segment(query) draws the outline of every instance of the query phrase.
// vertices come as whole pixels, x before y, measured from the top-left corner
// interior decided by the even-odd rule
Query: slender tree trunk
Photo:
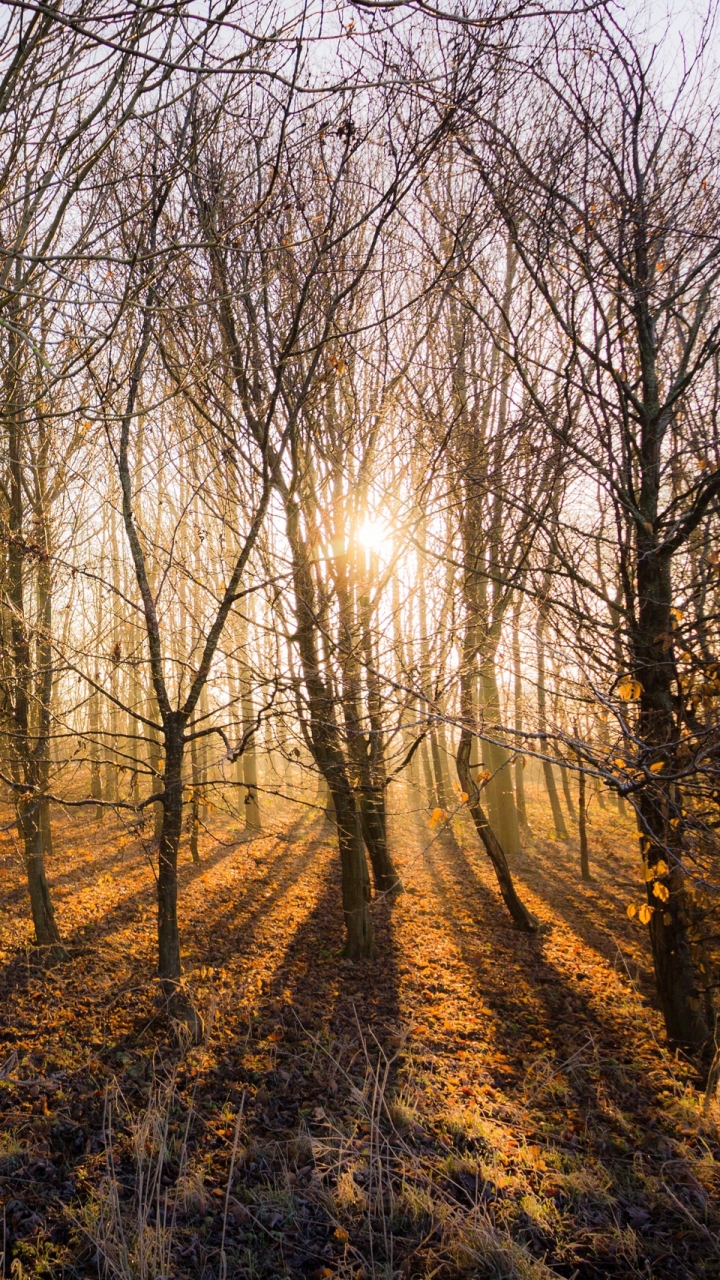
[[[380,749],[381,724],[376,701],[368,718],[370,732],[366,733],[361,712],[361,671],[360,656],[364,648],[367,659],[371,639],[368,634],[369,618],[357,619],[352,587],[348,574],[349,563],[347,555],[337,558],[337,589],[342,636],[342,701],[348,752],[354,767],[357,790],[356,804],[362,832],[368,851],[376,890],[386,892],[399,888],[400,881],[389,854],[385,816],[385,784],[383,771],[372,768],[378,762],[372,758]],[[360,607],[367,615],[369,596],[364,595]],[[373,729],[378,739],[373,745]]]
[[[155,730],[147,725],[146,730],[147,753],[150,772],[150,790],[151,794],[158,792],[161,785],[160,766],[161,754],[161,747]],[[160,841],[163,819],[163,804],[159,801],[153,805],[153,832],[155,840]],[[151,690],[147,700],[146,719],[157,721],[159,717],[159,712],[156,700]]]
[[[577,820],[577,815],[570,787],[568,769],[562,764],[560,768],[561,779],[566,806],[570,817],[573,821]]]
[[[477,649],[477,639],[474,617],[469,617],[466,622],[463,644],[463,657],[460,676],[460,709],[462,724],[456,757],[457,771],[462,792],[468,797],[468,806],[478,835],[493,866],[504,902],[513,920],[520,929],[526,932],[535,932],[539,923],[521,901],[515,889],[505,853],[494,834],[480,803],[480,790],[471,773],[470,766],[474,720],[473,693],[473,674]]]
[[[536,638],[537,651],[538,685],[537,695],[538,703],[538,727],[541,734],[545,733],[547,729],[545,672],[545,648],[543,635],[545,619],[542,608],[538,615]],[[545,758],[542,763],[544,779],[553,817],[556,838],[564,840],[569,838],[558,796],[552,764]],[[541,745],[544,752],[548,752],[548,744],[541,738]]]
[[[194,864],[200,864],[198,844],[200,821],[200,799],[201,781],[196,738],[191,738],[191,791],[190,814],[190,847],[191,857]]]
[[[208,753],[209,738],[205,736],[197,741],[197,752],[200,783],[199,797],[200,821],[207,826],[209,812],[208,806],[209,794],[209,776]],[[203,729],[207,728],[209,723],[208,714],[209,710],[207,684],[202,687],[198,703],[198,708]]]
[[[587,828],[586,791],[586,779],[585,772],[581,765],[578,782],[578,814],[580,857],[581,877],[583,881],[591,881],[588,852]]]
[[[519,619],[520,607],[517,602],[513,611],[512,630],[512,640],[514,691],[514,726],[516,734],[516,748],[518,752],[515,759],[514,771],[515,775],[515,794],[517,815],[519,826],[524,832],[529,830],[525,792],[524,768],[525,758],[520,752],[521,738],[523,727],[523,704],[522,673],[519,634]]]
[[[429,752],[427,738],[425,738],[422,743],[419,749],[423,771],[427,807],[432,809],[435,798],[435,792],[434,781]]]
[[[294,499],[286,497],[287,532],[292,554],[297,624],[296,638],[309,710],[308,731],[316,764],[325,777],[334,801],[342,877],[342,895],[346,934],[345,953],[350,958],[375,955],[374,929],[370,907],[370,884],[356,806],[341,745],[335,710],[336,701],[331,684],[331,673],[321,671],[316,623],[317,613],[310,558],[301,533],[299,507]]]
[[[136,657],[132,647],[133,631],[128,627],[128,653],[130,657],[129,690],[129,699],[131,713],[129,717],[130,749],[132,760],[131,799],[133,804],[138,805],[140,801],[139,748],[139,740],[141,733],[141,723],[133,713],[137,711],[141,704],[141,690],[138,678]]]
[[[90,692],[88,709],[89,717],[90,744],[89,748],[90,758],[90,789],[92,798],[97,801],[102,800],[102,785],[100,761],[100,716],[99,695],[94,687]],[[101,820],[104,813],[102,806],[98,805],[95,812],[95,820]],[[94,673],[95,682],[99,684],[99,670]]]
[[[494,822],[490,818],[499,842],[509,856],[520,853],[520,843],[518,817],[513,791],[508,751],[495,743],[483,741],[483,753],[487,767],[493,777],[490,785],[494,790]],[[500,721],[500,701],[492,657],[488,657],[481,665],[481,686],[484,712],[486,719],[496,723]]]
[[[419,638],[421,667],[420,678],[425,701],[425,714],[429,713],[434,700],[432,685],[425,577],[424,527],[422,526],[422,536],[423,540],[419,554],[418,609],[420,634]],[[446,786],[441,759],[437,727],[433,721],[427,736],[433,776],[429,789],[430,805],[448,811],[452,803],[452,794]]]
[[[245,791],[244,805],[245,811],[245,828],[250,833],[258,833],[262,828],[258,790],[257,757],[254,735],[248,741],[241,758]],[[251,680],[249,668],[244,664],[240,664],[239,677],[240,683],[243,733],[247,733],[250,728],[255,722],[255,711],[253,703]]]
[[[515,889],[511,873],[503,850],[496,838],[480,804],[480,791],[470,772],[469,761],[472,734],[464,726],[460,734],[457,757],[457,770],[461,786],[468,797],[468,804],[475,827],[493,866],[504,902],[515,924],[524,932],[537,932],[538,921],[522,902]]]

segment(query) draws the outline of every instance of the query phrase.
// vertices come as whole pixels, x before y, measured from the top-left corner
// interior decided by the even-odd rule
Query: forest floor
[[[513,930],[466,815],[431,833],[425,815],[393,818],[393,849],[406,892],[374,904],[378,960],[353,964],[341,959],[342,919],[333,829],[313,808],[268,809],[268,832],[250,841],[220,813],[211,814],[198,867],[182,854],[180,913],[186,980],[207,1023],[205,1044],[183,1051],[173,1042],[157,1011],[153,869],[139,840],[115,820],[57,815],[50,879],[69,962],[45,969],[32,948],[22,870],[11,832],[1,836],[0,991],[0,1185],[5,1273],[39,1278],[109,1276],[132,1280],[394,1277],[598,1278],[720,1277],[720,1151],[717,1110],[704,1122],[695,1067],[666,1051],[652,992],[646,929],[625,914],[642,893],[631,821],[591,803],[592,884],[579,883],[577,843],[551,840],[544,807],[531,805],[532,834],[512,866],[523,897],[544,924],[538,937]]]

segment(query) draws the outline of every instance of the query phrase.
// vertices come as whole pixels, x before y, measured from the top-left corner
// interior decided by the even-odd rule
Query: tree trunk
[[[192,861],[195,865],[200,863],[198,844],[200,820],[200,796],[201,782],[196,738],[191,738],[191,791],[190,814],[190,849]]]
[[[579,774],[578,793],[578,812],[579,834],[581,877],[583,881],[591,881],[588,853],[586,799],[586,779],[584,771],[581,766]]]
[[[89,750],[90,756],[90,785],[91,797],[97,801],[102,800],[102,785],[100,759],[100,718],[99,695],[94,687],[89,696],[89,720],[90,742]],[[95,820],[101,820],[105,811],[101,805],[97,805],[95,812]],[[99,672],[95,671],[95,682],[99,684]]]
[[[536,637],[537,653],[538,681],[537,697],[538,701],[538,726],[540,733],[544,735],[547,729],[545,671],[545,649],[543,635],[545,619],[541,608],[538,618]],[[545,758],[542,763],[544,779],[553,817],[556,839],[568,840],[568,834],[557,792],[552,764]],[[547,754],[549,744],[541,737],[541,749]]]
[[[450,767],[451,755],[447,740],[447,723],[442,717],[437,724],[437,731],[443,789],[449,807],[453,804],[454,791]],[[444,706],[441,705],[441,711],[444,712]]]
[[[15,325],[8,331],[8,358],[5,370],[8,470],[8,528],[5,590],[11,613],[10,630],[14,690],[11,706],[10,729],[12,775],[19,789],[15,792],[16,815],[23,842],[28,887],[37,944],[48,949],[51,959],[66,958],[55,921],[45,870],[40,812],[47,754],[52,670],[49,632],[51,595],[48,562],[38,565],[38,600],[41,629],[47,632],[37,648],[38,662],[33,680],[31,640],[25,614],[26,583],[25,520],[23,457],[23,426],[25,413],[21,369],[24,346],[19,329],[22,320],[15,304],[12,309]],[[43,534],[47,533],[46,526],[41,522]]]
[[[346,933],[346,954],[351,958],[375,956],[373,923],[370,911],[370,892],[369,879],[355,801],[348,777],[336,716],[336,701],[329,674],[322,674],[318,648],[316,603],[309,555],[301,534],[298,504],[292,499],[286,498],[287,532],[292,553],[297,625],[296,637],[309,709],[308,733],[316,764],[326,778],[334,802],[342,876],[342,894]]]
[[[163,783],[162,818],[158,855],[157,897],[158,901],[158,941],[159,973],[164,1001],[170,1017],[183,1025],[195,1043],[202,1037],[202,1021],[181,987],[181,966],[177,906],[178,889],[177,876],[177,860],[182,827],[183,801],[182,771],[184,750],[184,718],[179,712],[171,712],[164,723],[165,759]]]
[[[429,734],[430,748],[433,770],[433,779],[432,792],[436,805],[448,812],[452,805],[452,795],[443,766],[439,736],[437,726],[433,725]]]
[[[676,832],[680,807],[673,795],[673,784],[658,776],[639,793],[640,835],[644,836],[645,858],[650,871],[661,861],[670,865],[667,874],[647,881],[647,896],[652,912],[649,927],[657,989],[670,1043],[696,1051],[708,1041],[709,1029],[697,986],[688,930],[692,915]],[[635,640],[636,674],[641,686],[640,708],[637,735],[658,761],[671,771],[678,737],[675,726],[672,689],[673,663],[663,643],[670,629],[671,587],[669,560],[657,553],[651,533],[638,532],[638,625]],[[655,882],[664,884],[670,895],[663,904],[653,892]]]
[[[250,833],[258,833],[262,828],[258,791],[257,758],[254,735],[248,741],[241,758],[245,791],[244,803],[245,815],[245,828]],[[244,662],[240,667],[239,675],[240,683],[243,733],[247,733],[249,729],[255,722],[255,713],[252,695],[250,672]]]
[[[432,809],[435,797],[434,783],[427,738],[427,736],[420,745],[419,752],[422,764],[427,807]]]
[[[536,932],[539,926],[536,918],[524,905],[517,894],[503,849],[498,842],[480,804],[480,791],[470,773],[469,763],[472,733],[464,726],[461,731],[456,760],[459,780],[464,793],[468,795],[468,805],[477,831],[493,866],[504,902],[514,922],[524,932]]]
[[[21,802],[19,809],[19,828],[23,839],[26,873],[36,941],[38,946],[47,949],[48,958],[53,961],[67,960],[68,956],[62,944],[55,917],[46,876],[40,815],[40,802],[34,798],[26,802]]]
[[[561,779],[566,806],[570,817],[573,821],[577,820],[577,815],[570,788],[568,771],[566,767],[561,764],[560,769]]]
[[[372,916],[370,910],[370,884],[364,846],[357,812],[350,792],[335,779],[335,786],[328,780],[335,811],[342,875],[342,898],[346,935],[344,954],[348,959],[373,958],[376,954]]]
[[[356,806],[372,869],[374,885],[377,891],[387,892],[399,887],[400,882],[388,850],[385,814],[385,779],[382,764],[382,728],[377,689],[373,687],[372,674],[374,667],[370,629],[370,606],[369,585],[354,562],[355,575],[365,588],[358,601],[359,617],[356,611],[355,595],[349,572],[349,555],[336,556],[337,589],[342,640],[342,702],[348,754],[353,765],[356,790]],[[365,657],[369,725],[363,722],[360,653]]]
[[[516,736],[516,748],[519,753],[523,724],[523,704],[521,659],[519,637],[519,606],[513,609],[512,642],[514,686],[514,725]],[[522,830],[527,832],[529,827],[525,794],[524,769],[524,757],[518,753],[515,760],[514,770],[515,776],[515,794],[517,815],[519,826]]]
[[[499,843],[507,854],[514,855],[520,853],[520,844],[518,818],[513,791],[508,751],[495,743],[483,741],[483,755],[492,777],[491,784],[495,810],[493,826]],[[481,685],[484,715],[492,722],[498,723],[500,719],[500,699],[492,659],[488,657],[481,667]]]
[[[146,729],[146,735],[148,762],[150,770],[150,788],[151,794],[158,792],[161,786],[160,768],[161,748],[155,730],[148,725]],[[160,840],[163,822],[163,804],[159,801],[153,805],[153,833],[156,841]],[[151,690],[147,701],[146,718],[157,722],[159,715],[157,701]]]

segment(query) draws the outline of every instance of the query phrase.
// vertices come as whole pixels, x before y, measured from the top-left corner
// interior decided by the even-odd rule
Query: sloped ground
[[[52,880],[59,920],[72,960],[46,972],[31,949],[21,869],[9,834],[2,836],[1,1025],[2,1044],[0,1185],[5,1207],[5,1270],[32,1276],[213,1277],[575,1277],[720,1277],[717,1114],[703,1126],[694,1069],[666,1054],[651,989],[645,929],[624,914],[640,887],[630,823],[613,812],[595,813],[591,836],[595,882],[579,884],[576,845],[549,840],[543,808],[530,812],[535,833],[514,868],[523,895],[545,924],[540,936],[528,939],[511,928],[471,828],[461,813],[439,833],[428,830],[426,815],[398,814],[393,821],[394,852],[407,889],[398,899],[375,902],[379,960],[354,965],[341,960],[342,924],[333,830],[311,809],[276,809],[262,838],[251,841],[214,813],[197,868],[183,855],[181,911],[187,980],[208,1023],[204,1046],[180,1053],[157,1016],[154,970],[154,885],[151,865],[136,837],[112,821],[58,818]]]

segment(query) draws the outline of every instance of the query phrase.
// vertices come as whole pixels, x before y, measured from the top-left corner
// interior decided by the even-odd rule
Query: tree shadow
[[[513,869],[524,884],[581,937],[584,943],[604,959],[614,962],[617,956],[619,940],[633,949],[634,978],[643,980],[645,994],[652,995],[653,979],[648,938],[629,922],[626,912],[628,901],[642,896],[642,887],[628,879],[627,886],[612,885],[595,873],[591,882],[582,882],[579,871],[579,857],[574,861],[572,848],[550,849],[538,841],[532,854],[524,854],[514,860]]]
[[[474,973],[476,985],[497,1019],[496,1034],[517,1083],[521,1082],[529,1062],[548,1046],[561,1061],[572,1055],[589,1035],[595,1043],[604,1042],[609,1051],[632,1056],[632,1027],[622,1028],[594,1003],[587,987],[588,977],[580,970],[573,982],[546,956],[546,936],[524,934],[514,928],[498,895],[483,882],[452,830],[446,828],[437,844],[431,847],[426,864],[448,926],[464,961]],[[461,928],[446,904],[460,896],[477,920],[474,938],[467,928]],[[491,946],[485,931],[492,931]]]

